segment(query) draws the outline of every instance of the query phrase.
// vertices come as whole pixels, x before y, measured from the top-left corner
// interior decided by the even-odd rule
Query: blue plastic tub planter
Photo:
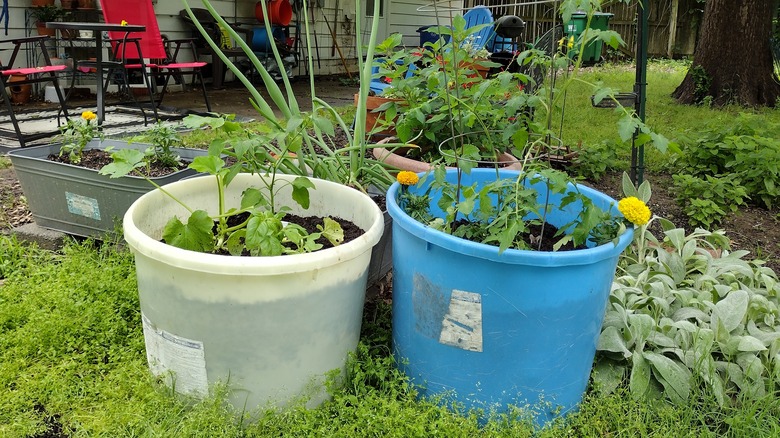
[[[102,238],[115,231],[126,211],[134,201],[155,187],[141,177],[129,176],[113,179],[101,174],[96,170],[48,160],[48,155],[60,153],[60,143],[13,150],[9,155],[36,224],[42,227],[80,236]],[[92,140],[85,149],[104,149],[111,146],[115,149],[131,148],[141,150],[147,149],[150,145],[116,140]],[[184,169],[165,176],[152,178],[160,186],[197,174],[193,169]],[[207,151],[198,149],[172,148],[185,161],[190,161],[199,155],[205,155]]]
[[[509,249],[499,254],[498,247],[464,240],[427,227],[408,216],[397,204],[399,184],[395,183],[387,193],[388,210],[393,219],[393,336],[394,354],[398,365],[420,389],[421,397],[438,396],[447,404],[453,402],[467,409],[482,409],[486,414],[508,412],[511,406],[522,408],[540,426],[576,408],[586,389],[619,255],[633,239],[633,229],[629,228],[620,238],[617,245],[610,243],[586,249],[561,252],[546,252]],[[575,218],[582,205],[570,204],[561,211],[553,210],[545,220],[559,228]],[[616,211],[616,201],[599,192],[580,185],[579,190],[605,211]],[[470,175],[463,175],[465,185],[494,181],[497,175],[493,169],[473,169]],[[430,186],[431,179],[408,189],[421,194]],[[546,195],[545,185],[535,184],[540,204]],[[519,171],[500,171],[500,178],[517,178]],[[561,196],[552,194],[549,202],[560,206]],[[446,177],[454,183],[457,171],[449,170]],[[431,205],[437,205],[438,194],[431,192]]]

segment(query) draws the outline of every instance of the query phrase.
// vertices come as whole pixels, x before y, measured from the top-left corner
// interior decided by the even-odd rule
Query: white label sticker
[[[204,347],[202,342],[184,338],[165,331],[157,329],[154,325],[146,316],[142,314],[142,320],[148,363],[152,372],[155,376],[164,378],[168,386],[173,386],[178,393],[202,396],[208,396],[208,386]]]
[[[69,192],[65,192],[68,211],[73,214],[97,220],[101,220],[99,205],[96,199],[76,194]]]
[[[442,322],[442,327],[439,342],[444,345],[448,345],[470,351],[479,352],[483,351],[481,295],[477,293],[453,290],[449,305],[449,309]]]

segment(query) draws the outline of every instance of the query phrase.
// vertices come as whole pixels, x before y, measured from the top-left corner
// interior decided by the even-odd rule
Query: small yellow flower
[[[416,173],[409,171],[400,171],[397,176],[397,180],[401,185],[408,186],[416,184],[419,180],[419,179]]]
[[[81,116],[82,118],[83,119],[88,121],[96,119],[96,117],[97,117],[95,113],[91,111],[84,111]]]
[[[567,46],[568,50],[569,49],[573,48],[574,44],[574,36],[570,36]]]
[[[129,23],[125,20],[121,20],[120,25],[121,26],[127,26],[128,24]]]
[[[627,220],[638,226],[646,224],[651,219],[651,212],[647,205],[639,199],[635,197],[628,197],[620,200],[617,207]]]
[[[566,40],[565,36],[558,41],[558,47],[561,48],[562,48]]]

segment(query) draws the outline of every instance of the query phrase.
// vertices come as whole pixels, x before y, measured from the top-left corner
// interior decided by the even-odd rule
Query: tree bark
[[[772,20],[775,10],[775,0],[706,0],[703,22],[691,69],[673,95],[679,102],[687,104],[699,104],[710,99],[714,106],[721,106],[732,103],[748,106],[774,106],[780,94],[780,85],[776,80],[770,42],[772,31]]]

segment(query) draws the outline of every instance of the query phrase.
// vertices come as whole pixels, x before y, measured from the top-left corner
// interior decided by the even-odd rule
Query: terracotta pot
[[[490,68],[481,65],[475,62],[465,61],[461,61],[458,65],[458,69],[464,70],[466,69],[473,70],[483,79],[487,78]],[[449,61],[444,61],[441,56],[437,56],[437,61],[443,66],[449,64]],[[471,83],[478,81],[468,82]],[[473,77],[477,77],[474,74]]]
[[[368,96],[366,103],[366,112],[367,110],[365,128],[367,133],[372,131],[376,127],[381,125],[381,121],[385,121],[383,112],[374,111],[387,102],[400,102],[402,99],[395,99],[376,96]],[[394,128],[390,128],[376,132],[372,136],[372,138],[381,139],[392,136],[396,133]],[[354,103],[357,107],[359,95],[355,93],[354,98]]]
[[[56,29],[50,29],[46,27],[46,23],[44,22],[37,22],[36,25],[37,30],[39,35],[44,35],[48,36],[53,37],[56,35]]]
[[[77,4],[78,9],[95,9],[95,0],[78,0],[78,6]]]
[[[11,75],[8,81],[10,90],[10,97],[13,104],[19,105],[24,104],[29,102],[31,97],[32,88],[32,84],[13,85],[14,82],[23,81],[27,79],[27,75]]]
[[[381,148],[373,148],[372,152],[375,158],[399,169],[418,173],[432,170],[431,164],[414,159],[408,158],[398,154],[389,149]],[[522,170],[522,165],[517,158],[507,153],[500,154],[499,163],[502,169],[515,170]],[[399,140],[392,138],[387,138],[378,142],[379,146]]]
[[[54,5],[54,0],[31,0],[31,6],[36,7],[41,6]]]
[[[60,0],[61,5],[62,9],[73,9],[76,4],[77,6],[77,0]]]

